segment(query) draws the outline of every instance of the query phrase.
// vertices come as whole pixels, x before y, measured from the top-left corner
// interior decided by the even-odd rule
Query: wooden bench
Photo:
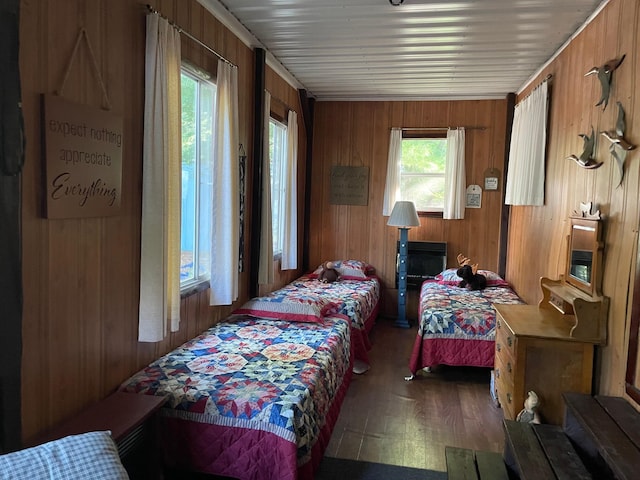
[[[582,480],[628,480],[640,478],[640,413],[620,397],[593,396],[585,394],[565,393],[563,397],[565,406],[563,426],[545,425],[533,425],[504,419],[505,439],[504,459],[511,476],[522,480],[535,479]]]
[[[593,396],[571,393],[563,394],[566,407],[564,425],[565,434],[571,439],[586,466],[594,474],[594,478],[614,478],[622,480],[640,478],[640,412],[636,411],[627,401],[620,397]]]
[[[505,445],[504,460],[512,474],[523,480],[534,479],[582,480],[592,479],[591,475],[584,465],[570,441],[559,426],[542,424],[536,425],[508,420],[504,420],[505,438]]]
[[[448,478],[452,480],[507,480],[509,479],[506,467],[502,457],[499,453],[483,451],[475,451],[468,449],[446,446],[445,451]]]

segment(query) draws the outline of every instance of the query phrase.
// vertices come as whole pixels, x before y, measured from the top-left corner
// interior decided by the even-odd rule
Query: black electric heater
[[[447,246],[446,242],[408,241],[407,266],[407,289],[414,290],[420,289],[421,285],[425,280],[432,279],[438,274],[446,269],[447,253]],[[396,289],[398,286],[399,248],[401,242],[397,242],[396,282]]]

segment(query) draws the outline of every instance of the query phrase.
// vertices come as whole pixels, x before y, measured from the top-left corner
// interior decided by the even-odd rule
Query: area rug
[[[315,480],[424,480],[447,480],[447,473],[443,472],[376,463],[359,461],[329,457],[325,456],[322,460],[315,476]]]

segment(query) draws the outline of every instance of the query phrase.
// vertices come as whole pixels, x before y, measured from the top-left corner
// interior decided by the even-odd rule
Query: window
[[[423,212],[442,212],[444,208],[445,186],[445,173],[447,142],[446,137],[430,138],[403,138],[400,171],[400,184],[401,200],[413,201],[418,211]]]
[[[284,207],[286,182],[285,175],[287,128],[284,124],[272,118],[269,123],[269,152],[270,166],[271,188],[272,223],[273,245],[273,252],[274,256],[281,255],[284,241],[283,211]]]
[[[181,77],[182,135],[182,187],[181,210],[181,254],[180,281],[181,289],[209,280],[210,276],[211,218],[212,212],[212,176],[213,144],[216,92],[216,86],[201,74],[196,74],[188,68],[183,67]]]

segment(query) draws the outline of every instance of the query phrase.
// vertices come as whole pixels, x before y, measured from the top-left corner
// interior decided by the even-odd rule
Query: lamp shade
[[[394,205],[392,212],[387,223],[388,226],[393,226],[402,228],[406,228],[420,226],[420,222],[414,203],[410,201],[397,201]]]

